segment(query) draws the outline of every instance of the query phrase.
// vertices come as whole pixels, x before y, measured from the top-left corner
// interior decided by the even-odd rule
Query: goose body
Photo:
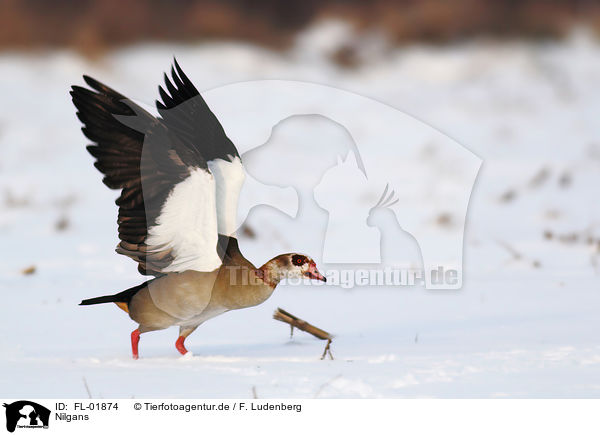
[[[187,352],[183,341],[203,322],[228,311],[258,305],[270,297],[278,283],[285,277],[294,276],[325,281],[312,259],[302,254],[292,253],[279,255],[257,268],[242,256],[235,236],[237,204],[244,177],[244,171],[239,153],[196,89],[175,61],[170,80],[165,74],[165,90],[159,86],[161,101],[155,102],[160,116],[155,117],[116,91],[89,77],[83,76],[90,89],[73,85],[71,93],[85,136],[94,143],[86,148],[96,159],[95,165],[104,175],[103,182],[112,189],[120,189],[118,222],[120,241],[115,251],[134,259],[141,275],[153,275],[153,279],[116,294],[83,300],[81,306],[114,302],[139,325],[131,334],[133,357],[138,358],[139,334],[179,325],[180,333],[175,347],[183,354]]]
[[[260,272],[240,254],[235,238],[230,238],[227,253],[220,268],[210,272],[200,272],[192,270],[179,273],[171,273],[146,282],[142,288],[138,289],[127,303],[127,309],[131,318],[140,324],[143,330],[163,329],[174,325],[184,329],[195,328],[205,321],[227,311],[255,306],[263,302],[271,296],[276,287],[266,284],[259,276]]]

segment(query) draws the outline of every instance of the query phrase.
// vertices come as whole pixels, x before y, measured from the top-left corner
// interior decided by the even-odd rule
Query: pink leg
[[[184,336],[179,336],[177,340],[175,345],[178,351],[183,355],[184,355],[188,352],[184,345],[185,338],[187,338]]]
[[[140,332],[138,328],[131,333],[131,337],[132,353],[133,359],[139,359],[138,346],[140,339]]]

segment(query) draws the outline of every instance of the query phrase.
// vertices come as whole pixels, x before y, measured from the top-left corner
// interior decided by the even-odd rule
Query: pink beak
[[[315,262],[311,262],[308,270],[305,274],[308,278],[313,279],[319,280],[325,282],[326,282],[326,278],[317,270]]]

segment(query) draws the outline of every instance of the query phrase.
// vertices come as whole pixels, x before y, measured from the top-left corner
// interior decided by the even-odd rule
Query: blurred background
[[[318,21],[333,18],[348,22],[359,31],[374,30],[383,34],[394,44],[405,44],[417,41],[444,43],[485,36],[491,37],[558,38],[567,35],[575,25],[585,25],[597,31],[600,26],[600,5],[592,0],[508,0],[502,1],[480,0],[457,0],[450,2],[435,0],[380,0],[368,1],[314,0],[283,2],[272,0],[229,0],[223,1],[195,0],[104,0],[60,0],[56,1],[34,0],[4,0],[0,6],[0,47],[7,49],[69,47],[87,55],[94,55],[107,49],[134,43],[151,41],[194,42],[211,39],[238,40],[283,49],[290,46],[299,32]],[[338,55],[342,63],[348,62],[352,54],[342,50]],[[343,50],[353,50],[351,44]]]
[[[0,290],[0,394],[9,397],[88,397],[122,397],[252,397],[308,397],[598,397],[600,390],[600,294],[598,288],[600,236],[600,122],[600,3],[593,1],[492,0],[305,1],[246,0],[230,1],[0,0]],[[67,91],[87,73],[132,98],[152,105],[163,73],[169,69],[174,55],[201,92],[229,83],[258,79],[303,80],[337,87],[384,102],[438,129],[483,159],[483,164],[471,198],[464,241],[464,287],[459,291],[433,292],[418,288],[279,288],[270,300],[256,308],[228,314],[206,323],[186,343],[196,357],[180,360],[172,346],[176,331],[161,331],[142,337],[140,362],[129,361],[129,333],[135,325],[114,306],[76,307],[82,298],[111,293],[142,281],[130,259],[116,255],[116,193],[106,188],[94,167]],[[240,236],[245,253],[258,264],[275,252],[290,251],[306,237],[257,213]],[[288,328],[274,323],[270,315],[278,305],[336,335],[332,350],[336,361],[319,362],[323,344],[309,337],[288,338]],[[456,219],[441,209],[423,224],[456,232]],[[431,144],[423,143],[420,158],[432,160],[440,170],[451,166]],[[290,149],[305,150],[300,141]]]

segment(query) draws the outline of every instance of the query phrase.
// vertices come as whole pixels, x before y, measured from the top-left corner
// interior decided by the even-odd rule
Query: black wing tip
[[[83,78],[87,85],[93,89],[78,85],[72,85],[69,93],[71,96],[74,103],[75,103],[79,100],[88,98],[95,95],[106,93],[107,87],[102,84],[96,80],[87,75],[83,75]]]
[[[95,91],[100,93],[105,92],[109,88],[97,80],[89,76],[84,74],[82,77],[85,83]],[[82,92],[93,93],[93,91],[85,87],[78,85],[72,85],[70,93],[72,95],[76,93]]]
[[[162,86],[158,85],[158,90],[159,94],[165,106],[169,106],[172,105],[173,101],[172,96],[167,93]],[[165,75],[165,80],[168,80],[166,74]]]
[[[191,81],[184,72],[175,58],[174,59],[174,64],[176,71],[177,71],[180,78],[184,85],[191,91],[197,93],[195,94],[199,94],[198,90],[195,87]]]
[[[83,78],[87,85],[98,91],[99,91],[105,86],[101,83],[95,79],[90,76],[86,75],[83,75]]]
[[[72,85],[70,90],[69,93],[74,99],[78,96],[83,95],[88,93],[92,93],[93,92],[89,89],[85,87],[77,85]]]
[[[83,87],[84,86],[73,85],[72,88],[71,95],[82,95],[86,96],[95,95],[101,95],[109,98],[116,101],[128,100],[127,98],[108,86],[101,82],[95,79],[90,76],[84,74],[82,77],[84,81],[89,88]]]
[[[171,78],[167,72],[163,73],[164,85],[158,88],[160,97],[162,101],[156,101],[156,107],[160,110],[166,110],[171,109],[188,100],[199,95],[199,92],[184,72],[174,55],[170,71]]]
[[[158,101],[160,100],[155,100],[155,104],[158,110],[167,110],[167,107],[162,103],[164,102]]]
[[[175,54],[173,57],[173,64],[171,70],[172,74],[174,74],[176,69],[178,76],[183,80],[184,78],[187,79],[186,75],[185,74],[179,64],[177,60]]]

